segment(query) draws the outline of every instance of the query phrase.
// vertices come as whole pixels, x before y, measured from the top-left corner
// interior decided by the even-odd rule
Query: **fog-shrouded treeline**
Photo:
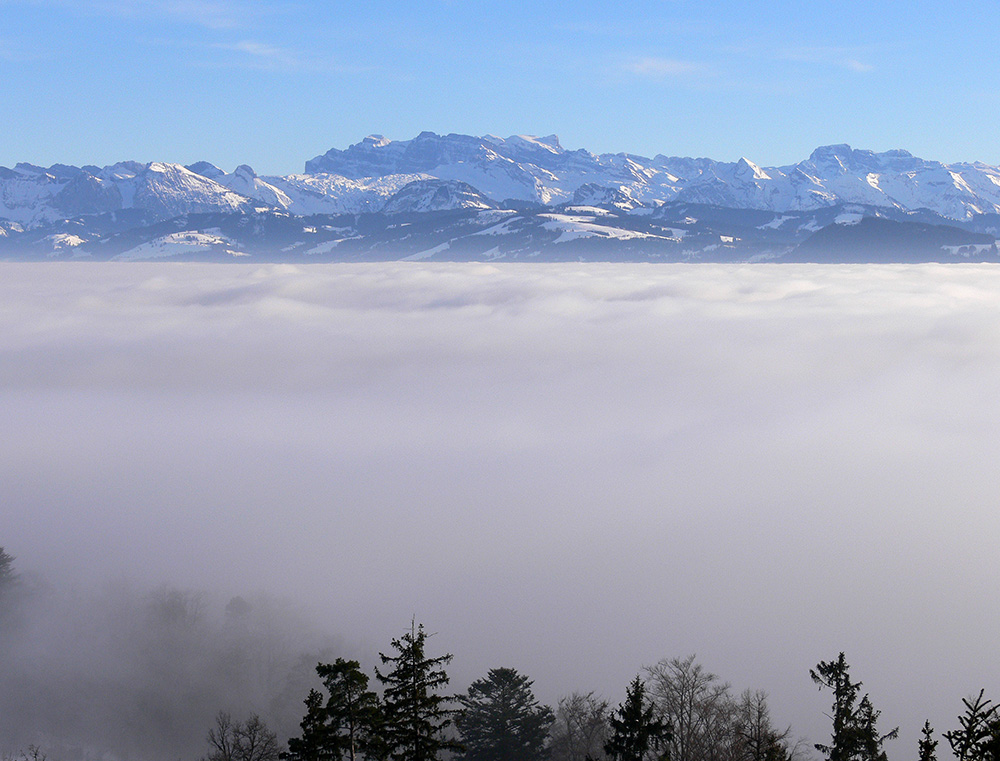
[[[17,574],[13,556],[0,547],[0,760],[5,761],[116,761],[186,759],[197,761],[699,761],[887,761],[886,746],[899,732],[879,725],[882,713],[852,674],[844,652],[802,675],[829,695],[830,738],[811,745],[771,715],[766,691],[737,691],[691,656],[666,658],[640,669],[617,704],[592,692],[573,692],[549,707],[535,699],[532,680],[511,667],[494,667],[459,694],[450,690],[447,670],[452,654],[428,654],[429,633],[416,620],[368,666],[343,657],[343,643],[316,635],[287,606],[266,598],[234,597],[224,602],[196,592],[166,587],[142,590],[120,581],[97,593],[65,592]],[[1000,709],[980,692],[964,700],[953,727],[941,733],[925,721],[918,747],[893,751],[894,760],[937,761],[940,742],[960,761],[1000,761]]]
[[[315,663],[335,656],[338,643],[315,633],[290,605],[270,598],[249,596],[218,600],[204,593],[168,587],[141,589],[124,580],[110,583],[97,592],[66,590],[16,573],[11,553],[2,553],[0,565],[0,751],[16,754],[31,745],[41,748],[49,759],[107,758],[128,760],[198,758],[203,754],[209,720],[222,708],[237,714],[254,712],[283,736],[298,727],[302,698],[315,678]]]

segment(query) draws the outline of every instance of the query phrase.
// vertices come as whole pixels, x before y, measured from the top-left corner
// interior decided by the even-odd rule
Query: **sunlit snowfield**
[[[815,691],[806,670],[843,650],[890,727],[902,724],[903,737],[888,746],[892,758],[912,756],[924,717],[941,730],[956,728],[961,696],[997,685],[996,633],[1000,628],[996,565],[1000,518],[1000,268],[988,266],[380,265],[269,266],[136,264],[1,265],[0,270],[0,539],[25,569],[86,585],[115,576],[230,592],[264,590],[293,597],[369,659],[416,616],[435,632],[434,651],[454,651],[453,686],[461,690],[492,666],[511,665],[535,679],[538,696],[550,702],[573,690],[596,690],[616,703],[643,664],[690,653],[735,685],[769,690],[776,719],[816,742],[826,738],[829,695]]]

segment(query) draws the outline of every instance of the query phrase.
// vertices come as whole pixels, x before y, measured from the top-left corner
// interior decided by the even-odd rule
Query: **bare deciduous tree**
[[[673,727],[670,755],[671,761],[733,761],[735,754],[735,724],[737,715],[736,704],[731,695],[729,683],[721,682],[716,675],[705,670],[692,655],[685,658],[664,659],[653,666],[646,667],[648,692],[658,710]]]
[[[574,693],[559,700],[555,714],[555,720],[551,728],[551,741],[550,745],[552,761],[583,761],[604,759],[604,746],[609,736],[608,716],[610,703],[597,697],[591,692],[586,694]]]
[[[245,722],[233,721],[229,713],[221,712],[216,717],[215,727],[210,729],[207,739],[210,749],[206,761],[277,761],[279,756],[278,744],[276,735],[257,714],[252,714]]]
[[[766,692],[760,690],[752,691],[748,689],[743,692],[735,706],[735,748],[737,761],[789,761],[794,751],[789,747],[790,727],[780,731],[775,728],[770,713]]]

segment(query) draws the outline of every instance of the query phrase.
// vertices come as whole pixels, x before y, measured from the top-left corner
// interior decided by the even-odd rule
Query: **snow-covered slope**
[[[409,141],[394,141],[375,135],[343,150],[332,149],[306,163],[306,173],[322,171],[354,178],[403,172],[421,172],[437,178],[464,181],[496,201],[512,199],[550,204],[568,201],[584,186],[615,188],[639,203],[653,205],[674,200],[773,211],[806,210],[843,203],[851,203],[910,209],[927,208],[951,218],[965,219],[974,214],[1000,212],[1000,169],[979,163],[950,165],[920,159],[901,149],[877,153],[839,144],[818,148],[807,160],[785,167],[761,167],[745,157],[734,163],[658,155],[652,159],[626,154],[594,154],[584,150],[566,151],[556,137],[437,135],[426,131]]]
[[[488,199],[467,183],[451,180],[427,179],[412,182],[401,189],[386,202],[382,209],[384,214],[421,213],[462,209],[485,209],[496,208],[496,204]]]
[[[21,163],[10,169],[0,167],[0,221],[34,228],[63,220],[134,209],[157,221],[185,214],[217,212],[255,213],[270,208],[295,215],[351,215],[381,211],[405,187],[419,180],[446,184],[417,186],[393,201],[388,211],[466,208],[510,202],[549,205],[572,203],[646,213],[663,203],[678,202],[778,212],[805,211],[848,203],[904,210],[927,209],[954,220],[970,220],[975,214],[1000,214],[1000,168],[979,163],[946,164],[919,158],[901,149],[878,153],[839,144],[817,148],[807,159],[789,166],[763,167],[746,158],[731,162],[657,155],[652,159],[630,154],[600,154],[564,148],[557,137],[439,135],[427,131],[410,140],[396,141],[373,135],[343,150],[333,149],[307,162],[305,174],[261,177],[244,164],[230,174],[204,160],[186,167],[175,164],[123,162],[107,167],[53,165],[46,168]]]
[[[257,176],[253,169],[247,165],[239,165],[232,174],[224,174],[216,179],[220,184],[245,197],[256,200],[270,207],[288,209],[292,206],[292,199],[279,188]]]
[[[643,207],[642,203],[633,196],[631,187],[625,186],[618,187],[608,186],[603,186],[596,183],[588,183],[583,185],[574,193],[572,201],[573,205],[611,207],[626,211],[632,211]]]
[[[47,169],[19,163],[13,170],[0,168],[0,218],[20,223],[32,227],[59,220],[129,209],[148,211],[156,219],[168,219],[187,213],[246,211],[252,206],[247,198],[232,191],[211,179],[176,164],[155,162],[145,165],[128,161],[101,169],[90,167],[79,168],[57,165]]]
[[[238,250],[236,242],[229,238],[220,234],[218,230],[207,230],[205,231],[183,231],[162,236],[137,246],[112,258],[118,261],[133,261],[172,258],[206,258],[214,255],[225,259],[247,255]]]
[[[1000,212],[1000,169],[982,164],[962,164],[951,166],[918,158],[901,149],[880,153],[853,149],[845,144],[817,148],[807,160],[789,166],[761,169],[744,158],[735,164],[701,160],[656,158],[660,166],[680,176],[681,189],[675,198],[682,201],[777,211],[804,210],[844,203],[853,203],[913,210],[924,208],[954,219],[966,219],[975,214]]]
[[[169,219],[183,214],[215,212],[250,211],[253,207],[246,197],[234,192],[214,181],[176,164],[152,162],[133,178],[132,207],[153,212],[158,218]]]
[[[299,215],[326,214],[355,214],[379,212],[390,197],[407,185],[417,180],[432,179],[427,174],[393,174],[382,176],[353,179],[338,175],[321,173],[316,175],[305,174],[265,178],[268,183],[285,194],[290,201],[287,211]]]
[[[362,177],[400,173],[422,173],[438,178],[465,182],[496,201],[511,199],[549,204],[567,201],[579,187],[588,182],[603,184],[647,184],[656,171],[639,165],[624,156],[599,157],[584,150],[568,151],[561,146],[557,137],[514,136],[505,139],[493,136],[437,135],[431,132],[424,132],[410,141],[392,141],[375,134],[344,150],[332,149],[306,163],[306,173],[325,172],[351,177]]]

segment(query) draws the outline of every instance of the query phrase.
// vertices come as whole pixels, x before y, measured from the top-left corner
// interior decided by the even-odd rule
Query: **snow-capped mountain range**
[[[774,216],[763,223],[777,230],[784,215],[834,210],[833,219],[841,219],[848,205],[870,210],[865,215],[912,214],[932,216],[923,222],[969,227],[986,216],[1000,214],[1000,168],[979,163],[949,164],[918,158],[901,149],[879,153],[838,145],[817,148],[805,161],[782,167],[761,167],[745,158],[732,162],[658,155],[650,158],[628,154],[600,154],[563,148],[557,137],[422,134],[401,142],[373,135],[343,150],[333,149],[306,162],[304,174],[260,177],[246,164],[229,173],[206,161],[190,165],[126,162],[105,167],[56,165],[46,168],[25,164],[0,169],[0,236],[12,247],[14,238],[51,239],[52,251],[83,251],[97,239],[194,215],[282,215],[299,218],[377,215],[388,216],[458,212],[483,215],[501,210],[530,215],[542,231],[556,223],[538,215],[574,206],[607,210],[617,222],[602,217],[603,226],[632,232],[608,236],[583,232],[571,238],[610,237],[620,241],[642,234],[672,240],[675,228],[638,234],[636,221],[645,217],[649,223],[680,206],[766,212]],[[566,236],[556,236],[552,244],[568,242]],[[206,235],[203,231],[185,229],[178,232]]]

